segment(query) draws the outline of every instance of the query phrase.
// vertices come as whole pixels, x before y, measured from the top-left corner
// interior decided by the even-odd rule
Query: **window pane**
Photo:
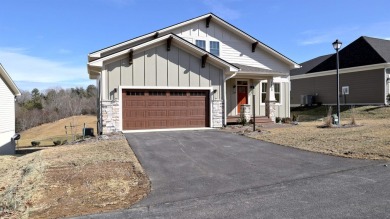
[[[280,92],[280,83],[274,83],[274,88],[275,92]]]
[[[260,94],[262,95],[262,103],[264,103],[265,102],[266,94],[264,93]]]
[[[201,48],[205,50],[206,49],[206,45],[205,40],[196,40],[196,45]]]
[[[214,55],[219,56],[219,42],[215,41],[210,41],[210,53]]]
[[[262,83],[262,92],[266,92],[267,88],[267,83]]]

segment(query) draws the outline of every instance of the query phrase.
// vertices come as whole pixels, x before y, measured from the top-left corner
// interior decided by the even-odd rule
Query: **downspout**
[[[389,95],[390,88],[388,87],[389,85],[388,80],[390,80],[390,73],[388,77],[387,70],[390,70],[390,68],[384,68],[384,79],[385,77],[384,84],[385,82],[384,91],[385,89],[384,101],[385,105],[389,105],[389,103],[387,99],[387,95]]]
[[[227,100],[226,95],[227,97],[227,92],[226,81],[236,76],[241,69],[238,69],[238,71],[234,72],[235,73],[230,76],[224,79],[224,124],[222,125],[226,126],[227,124]]]

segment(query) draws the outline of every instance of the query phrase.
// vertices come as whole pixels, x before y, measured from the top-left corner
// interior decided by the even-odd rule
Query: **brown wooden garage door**
[[[179,90],[122,90],[122,108],[123,130],[155,129],[174,128],[201,127],[209,127],[209,91]]]

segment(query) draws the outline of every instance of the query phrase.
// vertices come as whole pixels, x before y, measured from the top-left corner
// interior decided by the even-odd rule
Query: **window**
[[[183,91],[185,92],[181,91],[172,91],[171,93],[170,91],[170,96],[187,96],[187,92]]]
[[[140,92],[136,91],[132,92],[133,91],[126,91],[126,95],[131,96],[144,96],[144,92]]]
[[[206,50],[206,44],[205,40],[196,40],[196,45],[201,48],[205,50]]]
[[[210,41],[210,53],[214,55],[219,56],[219,42],[215,41]]]
[[[150,91],[149,94],[149,96],[166,96],[166,92],[162,91]]]
[[[274,83],[274,90],[276,101],[276,103],[280,103],[280,83]],[[267,83],[262,83],[262,87],[261,96],[262,103],[265,103],[267,90]]]
[[[192,91],[194,92],[190,92],[190,96],[206,96],[206,92],[200,91]]]

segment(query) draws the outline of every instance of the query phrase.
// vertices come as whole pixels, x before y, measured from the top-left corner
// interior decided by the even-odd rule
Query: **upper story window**
[[[276,101],[276,103],[280,103],[280,83],[274,83],[274,90]],[[265,103],[266,96],[267,90],[267,83],[262,83],[262,90],[261,95],[262,99],[262,103]]]
[[[219,46],[219,42],[215,41],[210,41],[210,53],[214,55],[219,56],[220,50]]]
[[[206,41],[204,40],[196,40],[196,45],[201,48],[205,50],[206,50]]]

